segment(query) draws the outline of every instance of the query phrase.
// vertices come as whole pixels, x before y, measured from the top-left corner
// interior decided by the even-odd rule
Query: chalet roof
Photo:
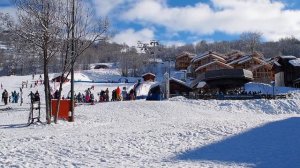
[[[206,52],[200,55],[194,57],[191,62],[196,62],[200,60],[204,59],[211,56],[218,59],[223,61],[225,62],[226,60],[219,54],[218,53],[209,51],[210,52]]]
[[[251,55],[246,55],[238,59],[234,60],[233,61],[228,63],[229,65],[238,64],[242,64],[249,61],[253,59],[263,64],[267,64],[267,62],[259,58],[255,57],[254,57]]]
[[[148,72],[150,73],[146,73],[141,76],[143,77],[147,75],[151,75],[155,77],[156,75],[152,73]]]
[[[272,65],[271,65],[267,63],[265,64],[261,64],[251,67],[250,70],[252,70],[252,71],[257,69],[263,66],[265,66],[270,69],[272,68]]]
[[[52,80],[61,76],[61,73],[56,73],[58,74],[54,74],[52,78]],[[68,75],[67,79],[71,79],[70,75]],[[64,78],[66,78],[66,75],[68,74],[64,74]]]
[[[245,55],[244,52],[239,51],[235,50],[237,51],[233,51],[226,54],[226,56],[231,57],[231,56],[240,55]]]
[[[297,59],[289,60],[289,63],[293,66],[295,66],[299,67],[300,65],[300,60],[298,57]]]
[[[199,71],[199,70],[204,68],[210,65],[215,64],[217,63],[227,67],[230,68],[234,68],[232,66],[216,60],[215,61],[208,63],[204,65],[198,67],[195,71],[195,72]]]
[[[251,56],[249,55],[245,55],[247,56],[244,56],[240,58],[236,59],[231,62],[227,63],[230,65],[237,64],[239,64],[239,62],[247,60],[249,60],[249,57],[251,60]]]
[[[279,56],[280,58],[285,59],[296,59],[296,57],[294,56],[288,55],[290,56]]]
[[[264,57],[263,53],[256,51],[250,55],[254,56],[252,57],[255,57],[264,58]]]
[[[185,51],[183,52],[176,57],[176,59],[186,56],[190,57],[188,58],[193,58],[197,55],[192,53]]]
[[[185,86],[189,88],[191,88],[189,84],[181,80],[177,79],[173,77],[172,78],[171,76],[170,81],[172,80]]]
[[[196,88],[202,88],[206,86],[208,84],[204,81],[200,81],[197,85]]]
[[[282,65],[280,64],[276,61],[274,61],[274,65],[278,66],[279,67]]]
[[[230,62],[234,60],[244,56],[246,54],[240,51],[234,51],[232,52],[231,52],[227,54],[226,53],[227,59],[227,61]]]

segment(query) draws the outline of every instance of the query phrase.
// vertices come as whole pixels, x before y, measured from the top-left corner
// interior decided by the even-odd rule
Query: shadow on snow
[[[28,124],[10,124],[6,125],[0,125],[0,129],[8,129],[17,128],[21,128],[28,127]]]
[[[255,167],[263,168],[268,167],[272,168],[277,167],[300,167],[300,118],[296,117],[266,124],[260,127],[254,128],[246,132],[240,134],[212,144],[185,152],[176,156],[175,160],[198,161],[212,161],[230,163],[252,165]]]

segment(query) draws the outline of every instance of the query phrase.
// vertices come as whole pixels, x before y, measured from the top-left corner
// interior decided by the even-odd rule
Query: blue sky
[[[97,16],[102,17],[107,16],[111,22],[111,29],[113,33],[112,42],[126,43],[132,46],[138,41],[146,42],[155,39],[167,45],[180,45],[188,43],[196,43],[202,40],[211,41],[233,40],[238,39],[241,32],[260,32],[263,36],[263,40],[270,41],[275,41],[288,36],[293,36],[300,39],[300,1],[296,0],[90,0],[85,2],[95,9]],[[14,7],[10,5],[9,0],[0,0],[0,10],[3,12],[15,13]]]

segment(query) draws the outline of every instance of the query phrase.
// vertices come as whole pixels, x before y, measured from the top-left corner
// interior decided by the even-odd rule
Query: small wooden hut
[[[145,73],[147,74],[143,74],[142,77],[145,82],[154,82],[155,80],[155,76],[156,78],[155,74],[151,73]]]

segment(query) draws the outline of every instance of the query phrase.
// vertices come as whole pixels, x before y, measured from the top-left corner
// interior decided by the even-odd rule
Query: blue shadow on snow
[[[230,163],[253,165],[254,167],[265,168],[295,168],[300,167],[300,116],[287,119],[266,124],[260,127],[254,128],[246,132],[240,134],[206,146],[187,151],[175,157],[176,160],[195,161],[212,161]]]

